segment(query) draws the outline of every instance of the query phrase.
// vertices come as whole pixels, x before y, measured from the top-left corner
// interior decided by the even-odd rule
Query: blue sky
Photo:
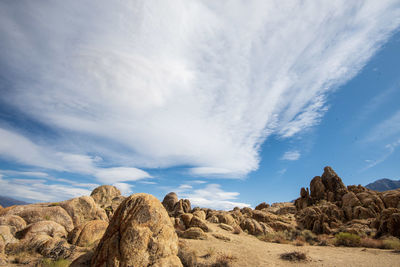
[[[366,184],[378,178],[399,179],[400,141],[400,3],[396,1],[351,1],[284,3],[280,1],[248,1],[245,5],[239,1],[178,1],[173,5],[161,1],[125,1],[111,4],[107,1],[56,2],[44,1],[5,1],[0,3],[0,167],[0,194],[30,201],[56,201],[89,194],[92,189],[101,184],[112,184],[120,188],[123,193],[146,192],[161,198],[171,190],[191,200],[194,205],[225,209],[241,206],[254,206],[261,202],[289,201],[298,197],[300,187],[305,186],[328,165],[332,166],[347,184]]]

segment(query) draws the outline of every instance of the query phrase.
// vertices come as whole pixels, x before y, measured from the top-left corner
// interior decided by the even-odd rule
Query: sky
[[[87,195],[98,185],[109,184],[118,187],[124,195],[140,192],[151,193],[161,200],[166,193],[173,191],[181,198],[189,198],[194,206],[223,209],[294,200],[314,176],[321,175],[325,166],[332,166],[346,184],[366,184],[380,178],[400,179],[400,4],[399,0],[363,1],[210,1],[105,1],[78,1],[0,1],[0,194],[31,202],[56,201]]]

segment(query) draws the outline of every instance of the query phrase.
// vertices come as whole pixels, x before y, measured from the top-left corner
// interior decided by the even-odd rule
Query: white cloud
[[[400,135],[400,110],[397,110],[392,116],[375,126],[372,130],[364,140],[364,142],[372,142],[380,140],[386,140],[390,138],[397,137]]]
[[[117,187],[121,192],[121,194],[126,196],[127,195],[131,195],[133,193],[132,188],[134,186],[126,183],[114,183],[113,186]]]
[[[173,191],[177,193],[179,198],[186,198],[190,200],[193,207],[195,206],[204,207],[215,209],[229,210],[235,207],[246,207],[251,206],[248,204],[234,201],[238,198],[239,194],[238,192],[227,192],[221,189],[221,186],[218,184],[208,184],[203,187],[199,189],[195,189],[191,186],[183,184]]]
[[[58,1],[42,3],[27,1],[23,4],[5,1],[0,3],[0,32],[2,40],[0,59],[5,76],[12,77],[9,91],[2,89],[1,98],[28,115],[63,134],[57,141],[61,151],[65,151],[66,167],[82,173],[91,167],[93,158],[84,155],[100,154],[104,158],[113,159],[115,166],[162,167],[179,165],[192,166],[191,173],[197,175],[220,175],[230,177],[240,177],[258,168],[260,144],[271,134],[288,138],[318,123],[326,109],[325,101],[330,92],[354,76],[400,23],[400,5],[397,0],[365,1],[298,2],[264,1],[177,1],[174,5],[161,1],[122,1],[118,2],[81,0],[77,1]],[[0,152],[23,163],[50,168],[59,167],[59,163],[37,151],[37,146],[22,139],[16,151],[5,142],[0,143]],[[65,140],[80,140],[79,148],[64,148]]]
[[[380,157],[374,160],[372,160],[368,159],[364,161],[369,164],[364,168],[361,171],[361,172],[369,169],[383,162],[393,154],[398,146],[400,146],[400,139],[397,140],[384,146],[384,151]]]
[[[133,167],[112,167],[106,168],[98,167],[97,164],[101,161],[101,157],[76,154],[72,153],[58,152],[52,148],[38,145],[35,144],[27,138],[13,131],[0,128],[0,139],[5,141],[0,143],[0,156],[8,159],[12,159],[24,164],[52,170],[91,175],[97,178],[98,182],[111,184],[115,182],[134,181],[151,177],[147,172]],[[41,172],[31,172],[9,171],[0,170],[0,172],[7,174],[37,177],[49,177],[47,173]]]
[[[119,182],[127,181],[135,181],[146,178],[151,178],[151,176],[146,172],[142,170],[136,168],[120,167],[116,167],[112,168],[104,168],[100,169],[100,168],[96,171],[94,175],[97,177],[100,182],[107,183],[111,183],[114,181],[121,181]]]
[[[22,198],[33,202],[42,201],[46,202],[55,201],[60,201],[68,199],[85,195],[90,195],[92,188],[73,187],[63,184],[48,184],[46,180],[30,179],[4,179],[0,176],[0,189],[1,195],[4,195],[20,199]]]
[[[301,155],[299,151],[295,150],[293,151],[289,151],[285,152],[281,158],[281,160],[284,160],[295,161],[299,159]]]

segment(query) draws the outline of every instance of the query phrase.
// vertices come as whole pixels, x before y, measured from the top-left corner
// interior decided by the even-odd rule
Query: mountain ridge
[[[366,185],[365,187],[369,189],[382,192],[384,191],[393,190],[399,188],[400,188],[400,180],[392,180],[387,178],[383,178],[375,181]]]

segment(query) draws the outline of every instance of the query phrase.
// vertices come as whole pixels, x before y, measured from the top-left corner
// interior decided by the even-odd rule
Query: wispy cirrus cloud
[[[281,158],[281,160],[285,160],[294,161],[298,160],[300,158],[301,154],[299,151],[295,150],[291,151],[286,151]]]
[[[81,0],[48,2],[6,1],[0,3],[0,32],[2,39],[0,46],[0,77],[8,86],[0,88],[1,100],[8,103],[25,115],[62,134],[50,140],[52,144],[65,144],[67,140],[79,140],[79,147],[58,146],[56,158],[68,163],[61,166],[58,161],[41,154],[36,144],[1,131],[4,142],[0,144],[2,154],[21,163],[48,168],[67,168],[76,172],[97,175],[93,154],[112,161],[113,166],[131,166],[131,174],[122,176],[136,179],[137,168],[151,168],[183,165],[192,167],[190,172],[195,175],[214,175],[230,177],[241,177],[258,168],[260,145],[272,134],[285,138],[289,138],[318,123],[326,110],[326,102],[330,92],[353,77],[400,24],[400,3],[394,0],[370,1],[299,2],[263,1],[229,2],[221,1],[179,1],[173,4],[157,1],[128,1],[118,2]],[[9,140],[20,145],[16,152],[7,145]],[[20,153],[24,147],[30,148],[29,153]],[[125,180],[118,175],[119,182]],[[96,176],[105,179],[100,173]]]

